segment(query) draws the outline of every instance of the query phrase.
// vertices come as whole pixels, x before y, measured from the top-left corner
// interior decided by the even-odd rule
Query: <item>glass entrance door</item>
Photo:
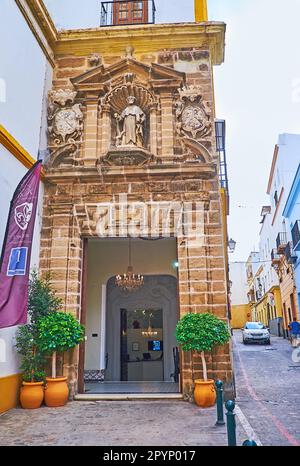
[[[163,314],[162,310],[144,309],[137,309],[133,310],[121,309],[120,317],[121,321],[120,347],[121,351],[120,360],[121,358],[121,381],[164,381],[163,324]]]

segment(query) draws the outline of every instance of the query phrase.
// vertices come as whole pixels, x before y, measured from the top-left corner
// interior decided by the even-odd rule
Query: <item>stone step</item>
[[[183,400],[183,395],[180,393],[139,393],[135,394],[131,393],[126,394],[118,393],[110,393],[105,394],[101,393],[102,394],[79,394],[75,395],[74,400],[79,401],[118,401],[141,400]]]

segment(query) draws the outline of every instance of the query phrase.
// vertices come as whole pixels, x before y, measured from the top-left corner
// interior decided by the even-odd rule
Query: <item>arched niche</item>
[[[120,115],[128,105],[127,99],[132,95],[135,99],[135,104],[140,107],[146,116],[144,124],[144,137],[143,148],[155,155],[156,153],[156,145],[150,135],[152,134],[156,134],[157,128],[157,120],[156,116],[157,106],[157,100],[154,94],[148,89],[142,85],[133,81],[129,75],[127,77],[127,82],[114,88],[100,100],[100,115],[104,122],[108,125],[109,139],[107,148],[116,146],[117,136],[117,124],[116,115]]]
[[[120,317],[120,309],[132,310],[137,309],[162,309],[163,317],[164,364],[164,381],[169,382],[173,381],[171,375],[174,371],[173,352],[173,348],[177,345],[175,337],[175,329],[178,318],[177,285],[177,280],[174,276],[168,275],[148,275],[144,277],[145,283],[140,289],[132,293],[125,293],[115,285],[115,277],[110,278],[107,283],[106,308],[106,351],[108,355],[108,360],[107,369],[105,375],[105,380],[110,381],[120,381],[120,332],[121,328]]]

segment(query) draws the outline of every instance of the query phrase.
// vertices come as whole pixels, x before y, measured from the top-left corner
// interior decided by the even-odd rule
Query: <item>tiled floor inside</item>
[[[143,393],[179,393],[179,384],[172,382],[85,382],[85,393],[90,394],[106,394],[117,393],[124,394],[128,393],[132,394]]]

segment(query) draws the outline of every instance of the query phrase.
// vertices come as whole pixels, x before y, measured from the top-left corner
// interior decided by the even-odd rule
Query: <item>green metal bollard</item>
[[[221,380],[217,380],[215,383],[217,396],[217,420],[216,425],[225,425],[224,419],[223,400],[223,384]]]
[[[228,442],[228,446],[237,446],[236,439],[236,428],[235,413],[233,412],[235,408],[235,402],[230,400],[226,402],[225,406],[227,410],[226,416],[227,418],[227,426]]]
[[[258,446],[256,442],[253,440],[247,440],[243,442],[242,446]]]

